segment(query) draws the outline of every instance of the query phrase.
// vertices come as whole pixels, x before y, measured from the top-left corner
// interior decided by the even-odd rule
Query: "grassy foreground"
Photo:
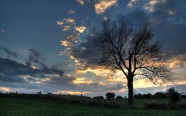
[[[180,110],[154,110],[136,109],[138,110],[132,109],[123,109],[104,107],[91,105],[81,104],[76,104],[68,102],[50,99],[39,99],[21,98],[0,98],[0,115],[3,116],[186,116],[186,111]]]

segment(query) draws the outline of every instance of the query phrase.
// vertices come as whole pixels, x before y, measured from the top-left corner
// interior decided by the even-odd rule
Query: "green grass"
[[[0,99],[0,116],[186,116],[186,111],[180,110],[152,110],[136,109],[138,110],[132,109],[122,109],[107,107],[96,106],[94,105],[78,104],[52,99],[39,99],[31,98],[33,99],[27,98],[7,98],[3,97],[1,98]],[[142,104],[146,101],[140,100],[135,102],[139,102],[138,104],[142,103]]]

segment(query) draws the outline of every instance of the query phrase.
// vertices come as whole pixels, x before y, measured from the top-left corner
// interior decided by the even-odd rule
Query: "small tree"
[[[131,22],[127,20],[124,18],[120,18],[115,21],[109,20],[109,19],[103,22],[102,25],[102,30],[99,30],[94,36],[97,42],[98,51],[100,56],[100,65],[105,66],[113,71],[113,72],[120,71],[123,73],[127,80],[128,92],[128,104],[131,105],[133,104],[133,80],[136,75],[149,79],[152,83],[156,84],[160,82],[160,83],[164,83],[170,80],[168,74],[169,72],[166,67],[165,61],[166,59],[165,54],[163,54],[161,48],[162,48],[159,42],[153,40],[153,33],[148,22],[143,24],[140,28],[136,29],[134,27],[131,23]]]
[[[111,92],[107,93],[106,94],[106,98],[109,99],[114,99],[115,97],[115,93]]]

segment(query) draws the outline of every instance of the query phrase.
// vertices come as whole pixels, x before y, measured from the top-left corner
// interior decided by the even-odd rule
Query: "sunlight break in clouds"
[[[65,91],[61,90],[53,93],[58,94],[70,94],[75,95],[86,94],[91,93],[93,92],[88,92],[84,91],[80,92],[82,91],[69,91],[71,90],[67,91]]]
[[[79,84],[77,85],[82,84],[92,84],[93,82],[93,81],[85,79],[86,78],[77,78],[74,80],[73,81],[74,84]]]
[[[96,14],[102,14],[106,11],[105,10],[112,6],[117,4],[118,0],[99,0],[99,2],[95,4],[95,10]]]
[[[3,91],[7,92],[11,91],[11,89],[6,87],[0,87],[0,90]]]

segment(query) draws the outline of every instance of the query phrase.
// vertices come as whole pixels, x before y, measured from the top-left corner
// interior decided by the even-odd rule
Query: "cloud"
[[[17,58],[18,56],[18,54],[7,49],[8,48],[3,47],[1,49],[0,47],[0,51],[4,52],[7,56],[9,58],[10,57]]]
[[[86,27],[85,26],[81,26],[77,27],[75,26],[74,28],[77,32],[82,33],[85,31]]]
[[[67,25],[63,27],[63,31],[67,31],[72,27],[68,25]]]
[[[70,23],[71,24],[75,23],[75,19],[69,18],[64,18],[63,20],[67,22],[65,23]]]
[[[161,4],[166,4],[164,3],[168,0],[150,0],[149,3],[148,3],[143,7],[150,12],[154,12],[156,9],[157,11],[157,9],[156,5]]]
[[[77,12],[73,10],[69,10],[68,12],[67,10],[67,14],[75,14]]]
[[[0,29],[0,32],[4,33],[5,31],[2,29]]]
[[[139,1],[137,0],[132,0],[126,5],[130,8],[135,6],[133,5],[137,4],[135,3]]]
[[[76,21],[75,19],[71,18],[65,18],[60,21],[56,21],[57,25],[61,27],[62,27],[62,31],[69,31],[73,29],[74,29],[72,25],[74,25]]]
[[[84,0],[77,0],[77,1],[80,5],[84,5]]]
[[[99,1],[95,3],[95,10],[96,14],[103,14],[106,10],[112,6],[117,4],[118,0],[99,0]]]
[[[38,64],[43,68],[47,66],[45,64],[46,60],[44,57],[42,57],[40,52],[36,50],[32,49],[28,49],[29,53],[30,53],[28,57],[28,62],[30,62]]]
[[[57,25],[61,26],[62,25],[65,23],[62,21],[56,21]]]
[[[63,76],[64,72],[64,71],[55,66],[49,67],[46,64],[46,59],[42,57],[41,53],[38,51],[33,49],[29,49],[28,61],[23,62],[25,63],[20,63],[14,60],[3,58],[0,57],[0,77],[0,81],[3,81],[7,82],[11,81],[16,82],[21,82],[26,80],[26,78],[30,79],[33,78],[33,79],[35,78],[37,82],[37,78],[47,78],[48,75],[52,76],[56,75]],[[23,77],[25,78],[22,78]]]
[[[174,54],[185,54],[186,48],[186,47],[184,44],[186,41],[185,39],[186,35],[185,31],[186,29],[186,20],[185,22],[186,15],[184,12],[185,6],[182,4],[186,4],[186,1],[184,0],[176,1],[178,0],[164,0],[156,2],[153,0],[152,0],[148,2],[150,3],[145,4],[144,6],[151,4],[148,9],[145,9],[150,12],[150,18],[149,20],[151,21],[155,31],[155,38],[160,40],[161,41],[162,41],[165,46],[166,49],[170,51]]]
[[[71,46],[73,45],[69,42],[65,40],[63,41],[61,41],[61,45],[66,46]]]

